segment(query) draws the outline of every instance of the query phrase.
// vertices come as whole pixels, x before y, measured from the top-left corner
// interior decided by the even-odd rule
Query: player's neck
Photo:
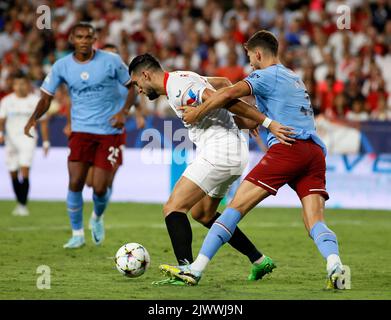
[[[28,93],[20,93],[14,92],[17,98],[24,98],[28,96]]]
[[[280,59],[279,61],[278,57],[270,57],[270,58],[264,61],[262,61],[261,65],[261,69],[265,69],[265,68],[278,64],[280,64]]]
[[[74,54],[74,58],[76,61],[84,63],[92,59],[95,53],[95,50],[92,49],[90,52],[86,53],[79,52],[75,51]]]
[[[166,71],[160,71],[155,73],[153,78],[152,81],[154,85],[154,87],[156,91],[159,95],[166,95],[165,78]]]

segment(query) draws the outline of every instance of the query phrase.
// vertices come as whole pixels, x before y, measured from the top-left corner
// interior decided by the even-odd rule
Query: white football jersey
[[[37,94],[30,94],[25,97],[17,97],[15,93],[11,93],[3,98],[0,103],[0,118],[6,118],[6,134],[9,136],[24,135],[24,128],[27,122],[33,113],[38,102],[40,98]]]
[[[182,119],[182,111],[176,109],[177,107],[184,106],[189,106],[196,107],[202,103],[202,94],[206,88],[213,89],[213,87],[208,83],[207,79],[193,72],[187,71],[176,71],[165,74],[165,88],[169,104],[178,117]],[[183,122],[184,126],[189,129],[189,138],[198,147],[207,141],[211,139],[218,141],[219,137],[224,138],[227,134],[227,130],[239,130],[232,116],[228,110],[221,108],[210,112],[199,122],[194,125],[190,125]]]

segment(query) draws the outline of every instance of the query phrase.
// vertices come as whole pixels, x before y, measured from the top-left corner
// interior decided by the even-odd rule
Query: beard
[[[153,100],[157,99],[160,95],[153,89],[149,89],[151,90],[146,94],[149,99],[149,100]]]

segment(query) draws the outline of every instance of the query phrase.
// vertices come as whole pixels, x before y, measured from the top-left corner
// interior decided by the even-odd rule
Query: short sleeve
[[[274,84],[276,80],[275,76],[265,70],[255,70],[244,79],[244,80],[249,86],[251,91],[251,95],[267,96],[272,90],[274,86]]]
[[[117,79],[121,84],[125,86],[129,84],[131,80],[131,79],[128,72],[128,68],[119,55],[115,54],[114,53],[115,59],[115,75]]]
[[[43,82],[40,89],[44,92],[52,96],[54,95],[57,88],[63,81],[61,75],[61,67],[58,61],[52,67],[51,71],[48,73]]]

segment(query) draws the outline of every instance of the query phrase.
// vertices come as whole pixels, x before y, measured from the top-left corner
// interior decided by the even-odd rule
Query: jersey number
[[[107,158],[111,163],[112,166],[114,167],[117,162],[119,155],[120,149],[113,146],[112,146],[110,147],[109,148],[109,154]]]

